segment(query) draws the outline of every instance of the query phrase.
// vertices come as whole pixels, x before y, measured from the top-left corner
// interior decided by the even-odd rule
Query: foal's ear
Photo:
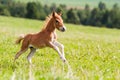
[[[60,16],[62,15],[62,12],[60,12],[56,13]]]
[[[53,11],[52,16],[55,17],[55,11]]]

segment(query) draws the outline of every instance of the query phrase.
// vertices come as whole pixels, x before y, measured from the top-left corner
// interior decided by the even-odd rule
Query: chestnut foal
[[[52,15],[48,16],[47,21],[45,27],[42,29],[43,30],[35,34],[28,34],[24,36],[20,36],[18,40],[16,42],[17,44],[21,42],[21,40],[23,40],[21,48],[19,52],[15,55],[15,59],[13,60],[15,60],[23,53],[29,49],[27,48],[30,48],[30,52],[27,57],[28,62],[31,63],[32,63],[31,60],[31,59],[33,55],[36,51],[36,49],[41,48],[48,47],[53,48],[56,52],[57,50],[57,52],[62,60],[63,60],[64,63],[66,60],[64,53],[64,46],[56,40],[57,36],[56,35],[55,29],[57,28],[59,31],[63,32],[67,29],[66,28],[63,23],[63,21],[61,17],[61,16],[60,12],[59,14],[55,12],[53,12]]]

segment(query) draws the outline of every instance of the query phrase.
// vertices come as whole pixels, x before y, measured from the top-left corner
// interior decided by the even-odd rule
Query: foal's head
[[[55,28],[56,28],[60,31],[64,32],[66,29],[66,28],[63,23],[62,16],[61,18],[61,13],[59,13],[53,12],[52,15],[54,22],[54,24]]]

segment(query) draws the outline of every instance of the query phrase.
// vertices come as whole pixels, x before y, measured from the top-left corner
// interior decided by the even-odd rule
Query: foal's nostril
[[[64,33],[65,29],[65,28],[63,28],[62,30]]]
[[[59,30],[63,32],[67,29],[63,27],[60,27]]]

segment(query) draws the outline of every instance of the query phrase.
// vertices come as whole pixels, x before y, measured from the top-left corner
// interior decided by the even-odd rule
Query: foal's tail
[[[15,43],[18,44],[22,41],[20,40],[23,40],[25,36],[24,34],[21,34],[18,38]]]

